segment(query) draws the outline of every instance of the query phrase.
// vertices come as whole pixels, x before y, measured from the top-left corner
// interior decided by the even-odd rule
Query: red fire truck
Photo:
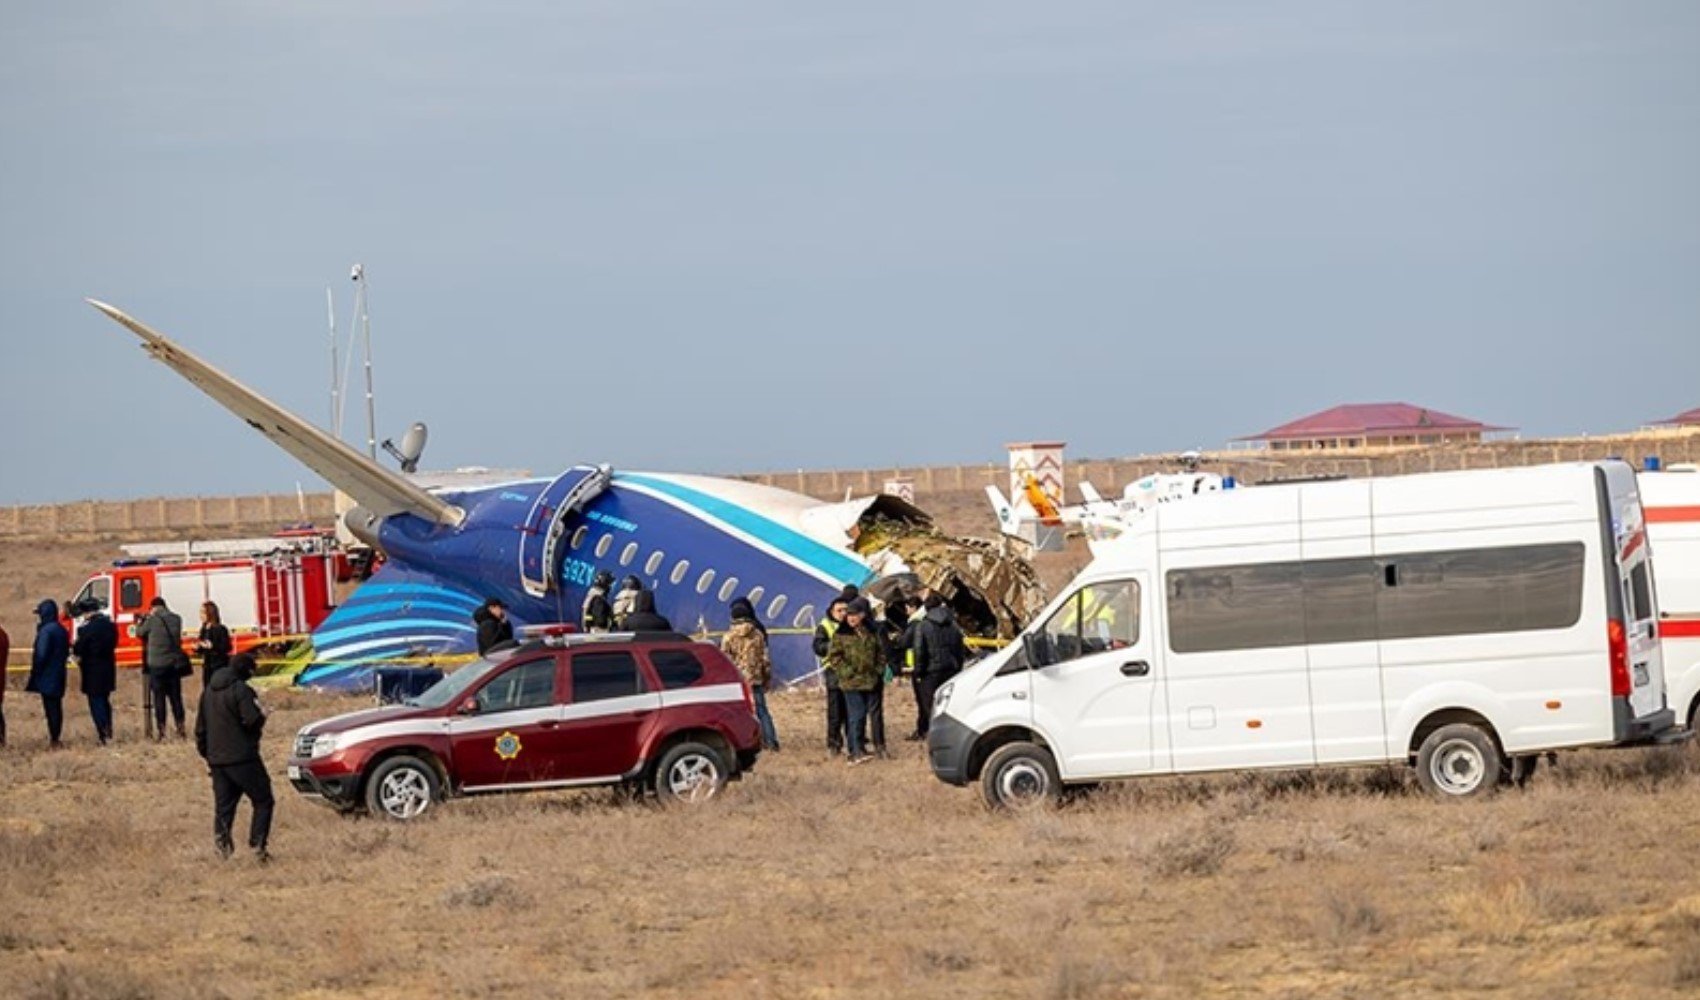
[[[146,614],[153,599],[160,596],[182,618],[185,650],[193,655],[200,624],[199,609],[204,601],[214,601],[232,638],[233,652],[281,653],[288,644],[316,628],[337,607],[336,584],[351,579],[350,563],[332,533],[308,529],[285,531],[267,538],[135,544],[121,547],[126,557],[88,579],[72,602],[72,607],[91,600],[105,608],[119,629],[118,665],[141,666],[141,645],[135,635],[135,624]]]

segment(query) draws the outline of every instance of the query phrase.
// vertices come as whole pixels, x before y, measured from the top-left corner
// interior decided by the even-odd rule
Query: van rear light
[[[1608,649],[1610,661],[1611,693],[1613,697],[1629,697],[1633,691],[1629,663],[1627,635],[1623,622],[1614,619],[1608,622]]]

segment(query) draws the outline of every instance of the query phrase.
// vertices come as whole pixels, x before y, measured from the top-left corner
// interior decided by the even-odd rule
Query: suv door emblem
[[[505,731],[495,740],[495,751],[498,757],[503,760],[513,760],[518,756],[522,748],[521,742],[518,736],[510,731]]]

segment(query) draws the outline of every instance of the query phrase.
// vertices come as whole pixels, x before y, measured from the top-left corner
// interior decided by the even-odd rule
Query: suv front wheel
[[[658,800],[663,803],[681,802],[694,804],[707,801],[715,797],[729,779],[729,768],[721,753],[712,747],[699,742],[685,742],[671,747],[660,759],[653,775],[653,787]]]
[[[375,768],[367,782],[365,798],[368,810],[373,816],[396,821],[414,820],[425,814],[441,797],[441,785],[436,771],[429,763],[414,756],[403,755],[386,759]]]

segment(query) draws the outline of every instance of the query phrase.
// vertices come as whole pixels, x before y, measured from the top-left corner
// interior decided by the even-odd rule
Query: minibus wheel
[[[1469,799],[1491,794],[1498,788],[1504,768],[1504,762],[1498,747],[1491,735],[1478,726],[1470,723],[1455,723],[1438,728],[1424,740],[1417,755],[1417,776],[1423,787],[1436,796],[1447,799]]]
[[[1030,742],[1018,741],[1000,746],[987,760],[982,770],[981,789],[984,800],[992,809],[1024,810],[1048,807],[1056,803],[1062,793],[1062,784],[1053,755],[1046,749]]]

